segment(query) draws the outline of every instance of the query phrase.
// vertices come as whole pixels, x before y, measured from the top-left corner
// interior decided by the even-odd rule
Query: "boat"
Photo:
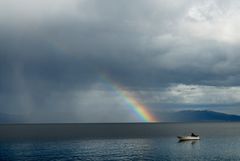
[[[183,141],[194,140],[200,140],[200,136],[199,135],[195,135],[193,132],[191,135],[187,136],[178,136],[179,141]]]

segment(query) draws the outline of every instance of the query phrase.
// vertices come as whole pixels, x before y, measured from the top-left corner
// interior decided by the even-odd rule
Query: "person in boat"
[[[198,135],[196,135],[193,133],[191,133],[191,136],[194,137],[198,137]]]

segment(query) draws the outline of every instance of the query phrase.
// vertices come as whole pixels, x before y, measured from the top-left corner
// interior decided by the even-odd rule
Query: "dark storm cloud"
[[[106,1],[102,2],[92,1],[78,4],[88,8],[81,12],[82,7],[76,7],[77,12],[79,10],[79,17],[81,17],[82,12],[86,14],[83,20],[76,15],[70,17],[63,17],[63,19],[48,19],[33,29],[26,27],[28,30],[21,31],[12,29],[1,37],[5,49],[2,53],[8,55],[14,54],[13,59],[23,65],[25,76],[32,75],[38,79],[62,82],[66,81],[66,85],[69,85],[69,81],[77,80],[85,82],[84,79],[88,82],[89,76],[96,75],[98,71],[105,70],[113,77],[127,86],[159,86],[159,84],[181,83],[192,84],[218,84],[220,76],[222,81],[228,80],[230,76],[238,75],[238,71],[231,70],[218,72],[217,65],[226,63],[226,67],[222,66],[225,70],[238,62],[229,63],[226,55],[227,49],[233,47],[222,43],[211,41],[205,41],[193,39],[189,39],[176,40],[177,35],[174,26],[175,24],[167,26],[170,22],[178,24],[179,13],[183,14],[186,6],[175,7],[161,6],[163,2],[160,2],[158,7],[153,7],[157,2],[149,2],[141,1],[137,4],[134,2],[118,2]],[[151,46],[152,40],[157,37],[162,38],[157,47]],[[173,35],[171,41],[163,39],[165,34]],[[239,82],[227,81],[221,83],[225,85],[237,84]],[[166,46],[162,44],[170,41]],[[185,41],[182,45],[179,41]],[[231,56],[237,59],[239,56]],[[128,78],[126,82],[124,76]]]
[[[70,116],[74,115],[76,105],[73,100],[73,93],[77,91],[88,92],[99,83],[99,74],[106,73],[114,80],[131,89],[153,89],[166,88],[172,84],[227,86],[239,86],[239,59],[237,37],[233,39],[227,34],[221,36],[222,28],[218,19],[227,19],[226,15],[227,9],[221,10],[222,1],[214,1],[201,3],[184,0],[180,2],[167,1],[83,1],[57,1],[45,2],[24,0],[24,1],[1,2],[0,31],[0,95],[2,111],[15,113],[16,107],[26,113],[38,113],[62,111],[68,111]],[[87,104],[85,96],[80,96],[79,101]],[[213,25],[220,25],[219,29],[212,31]],[[208,8],[213,8],[211,14]],[[213,32],[210,37],[207,32]],[[227,7],[232,8],[231,3]],[[233,0],[232,4],[238,3]],[[26,4],[32,7],[27,8]],[[206,30],[202,31],[205,26]]]

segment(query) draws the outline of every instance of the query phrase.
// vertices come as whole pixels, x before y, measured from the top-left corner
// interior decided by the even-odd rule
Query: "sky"
[[[240,35],[239,31],[240,23],[240,1],[236,0],[140,0],[53,0],[49,1],[35,0],[1,0],[0,5],[0,109],[2,113],[22,115],[30,122],[138,122],[139,118],[127,106],[122,97],[114,91],[112,81],[122,86],[160,120],[162,111],[195,110],[207,109],[240,115],[240,58],[239,49]],[[107,81],[102,78],[103,75],[111,81]]]

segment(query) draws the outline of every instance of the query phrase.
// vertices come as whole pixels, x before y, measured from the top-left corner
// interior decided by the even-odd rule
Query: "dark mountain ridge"
[[[240,116],[238,115],[229,114],[218,112],[207,110],[185,110],[183,111],[171,112],[167,112],[164,114],[163,115],[163,121],[166,122],[189,122],[213,121],[240,121]]]
[[[228,114],[214,111],[206,110],[183,110],[185,111],[170,112],[166,112],[158,113],[159,118],[159,122],[205,122],[209,121],[212,122],[216,121],[216,122],[220,121],[227,122],[236,122],[240,121],[240,116],[238,115]],[[24,119],[25,118],[21,115],[14,115],[10,114],[0,113],[0,123],[4,124],[5,123],[49,123],[44,121],[42,122],[34,122]],[[57,122],[48,122],[51,123],[59,123]],[[62,122],[58,122],[60,123],[64,123],[64,119]],[[101,123],[103,122],[98,122]]]

